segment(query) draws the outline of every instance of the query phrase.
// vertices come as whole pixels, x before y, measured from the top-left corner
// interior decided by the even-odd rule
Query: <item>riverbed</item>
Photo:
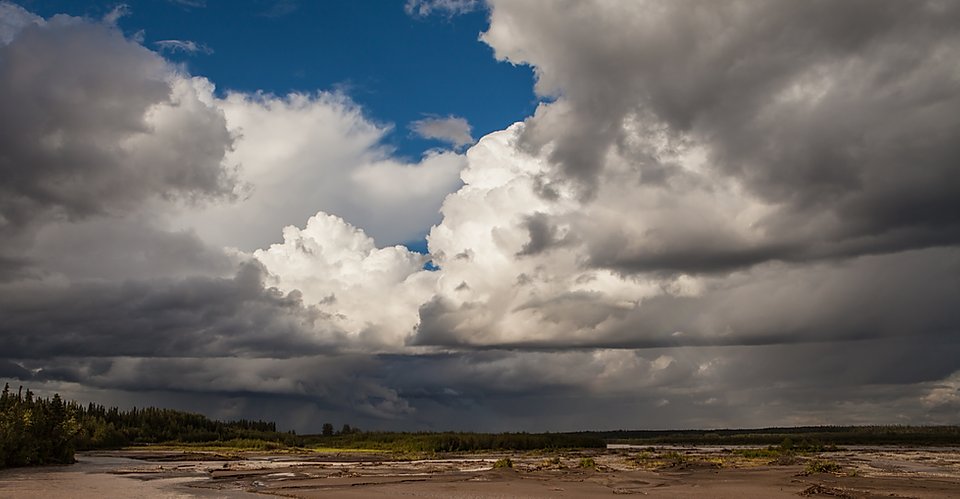
[[[0,497],[23,498],[262,498],[272,496],[303,498],[430,497],[440,498],[573,497],[587,498],[632,495],[667,498],[706,497],[740,499],[789,497],[906,498],[960,498],[960,450],[953,448],[864,447],[779,459],[745,457],[739,448],[703,446],[693,447],[668,446],[558,452],[451,454],[422,459],[400,459],[392,454],[349,452],[260,453],[250,452],[225,455],[213,452],[137,450],[79,453],[75,465],[0,470]],[[809,472],[812,461],[835,463],[837,468],[830,473]],[[511,467],[502,466],[509,457]]]

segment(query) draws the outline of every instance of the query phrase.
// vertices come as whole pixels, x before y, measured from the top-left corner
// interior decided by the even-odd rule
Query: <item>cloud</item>
[[[205,8],[207,5],[205,0],[166,0],[170,3],[186,8]]]
[[[93,393],[130,401],[130,390],[147,390],[176,402],[198,392],[220,400],[272,398],[308,423],[318,414],[350,413],[365,422],[400,419],[417,412],[382,376],[373,352],[398,352],[415,329],[418,307],[432,291],[437,275],[421,270],[427,257],[399,247],[378,247],[364,231],[318,209],[329,207],[372,228],[380,238],[400,240],[421,235],[434,219],[442,197],[459,186],[464,157],[451,152],[430,152],[418,164],[396,160],[380,142],[392,127],[371,122],[345,95],[321,92],[283,96],[231,93],[219,98],[208,80],[191,76],[107,23],[61,16],[45,21],[3,4],[22,18],[6,32],[10,42],[0,47],[0,101],[6,110],[1,151],[3,244],[0,248],[0,348],[6,353],[1,375],[62,391],[64,395]],[[167,368],[194,374],[158,384],[156,372]]]
[[[281,227],[302,224],[319,211],[336,214],[355,226],[360,226],[381,244],[394,244],[421,238],[430,225],[439,221],[439,207],[444,197],[460,185],[459,172],[465,161],[461,155],[450,152],[427,153],[417,164],[394,159],[381,142],[393,128],[370,121],[355,103],[343,94],[324,92],[278,96],[263,94],[228,93],[222,100],[214,96],[209,86],[204,97],[223,113],[233,141],[233,147],[226,155],[225,162],[240,166],[239,181],[252,187],[237,203],[209,205],[201,210],[190,208],[173,217],[173,226],[199,231],[210,242],[250,251],[274,243]],[[246,220],[242,226],[231,222],[238,219]]]
[[[395,390],[386,386],[379,370],[382,364],[376,357],[346,354],[342,355],[313,355],[294,358],[262,358],[238,360],[232,357],[169,357],[128,357],[108,359],[88,359],[66,358],[47,362],[23,361],[11,365],[7,370],[43,392],[45,386],[63,393],[87,392],[83,398],[127,405],[151,405],[200,408],[214,417],[237,419],[263,411],[257,417],[286,423],[285,428],[295,419],[298,427],[319,431],[323,421],[341,421],[370,427],[384,421],[400,421],[416,413]],[[150,393],[152,402],[140,403],[138,397]],[[157,376],[156,372],[169,372],[169,376]],[[83,379],[83,385],[74,384]]]
[[[490,27],[482,36],[501,60],[534,66],[538,94],[555,98],[529,118],[520,143],[526,150],[546,153],[556,169],[544,173],[544,184],[569,183],[587,198],[609,196],[611,178],[646,184],[624,209],[634,209],[652,194],[683,208],[692,193],[695,211],[704,213],[715,185],[733,194],[717,217],[748,225],[739,229],[711,225],[682,227],[697,220],[686,213],[658,209],[664,220],[643,230],[658,240],[656,253],[635,241],[611,240],[596,249],[595,262],[630,273],[663,266],[692,271],[743,267],[771,260],[801,260],[844,257],[957,243],[960,224],[955,177],[958,149],[943,131],[958,126],[957,75],[940,61],[956,58],[958,32],[952,28],[960,13],[954,4],[915,2],[905,11],[898,2],[832,4],[828,2],[741,4],[733,2],[635,2],[628,6],[602,2],[537,3],[493,2]],[[701,157],[698,172],[676,160],[694,152]],[[626,241],[628,248],[611,250]]]
[[[195,230],[209,243],[252,250],[270,244],[284,225],[301,224],[320,210],[338,213],[387,244],[418,239],[439,217],[437,210],[444,196],[458,187],[463,158],[452,153],[430,153],[419,163],[398,162],[379,143],[392,127],[370,122],[347,96],[323,92],[282,96],[233,93],[222,99],[214,96],[212,83],[180,74],[175,67],[108,26],[71,18],[60,18],[48,27],[31,29],[2,50],[22,55],[3,59],[9,81],[2,97],[9,102],[8,139],[3,165],[7,165],[2,211],[6,229],[22,231],[37,218],[78,220],[92,216],[117,215],[134,209],[150,198],[185,201],[181,218],[169,206],[158,210],[160,222],[168,224],[173,231]],[[48,74],[52,78],[13,89],[12,74]],[[67,85],[91,97],[74,103],[61,88]],[[249,221],[245,228],[229,222],[239,217]],[[37,165],[31,169],[21,168],[27,162]]]
[[[261,16],[271,18],[278,18],[291,14],[299,9],[299,2],[296,0],[268,0],[269,7],[260,13]]]
[[[933,383],[926,395],[923,398],[923,402],[926,407],[936,410],[956,410],[960,405],[960,370],[938,382]]]
[[[0,329],[0,346],[13,362],[2,374],[32,383],[54,384],[65,396],[77,389],[61,383],[82,383],[84,390],[95,389],[113,394],[127,391],[193,393],[204,393],[215,399],[267,397],[298,409],[269,415],[282,421],[305,406],[366,423],[404,418],[416,411],[382,376],[372,351],[398,351],[416,323],[416,306],[432,288],[433,274],[420,270],[426,257],[400,247],[377,248],[366,234],[335,217],[320,213],[303,229],[285,228],[285,242],[257,252],[254,259],[239,262],[207,248],[191,234],[173,234],[151,230],[86,221],[78,227],[45,226],[36,239],[45,249],[33,256],[43,262],[40,276],[19,276],[0,284],[0,313],[5,319]],[[236,264],[236,274],[219,277],[211,262],[219,259],[220,273]],[[97,241],[108,241],[122,250],[115,255]],[[300,427],[330,418],[305,418],[299,421]],[[162,377],[155,376],[162,369],[185,374]],[[148,249],[151,253],[126,255],[130,248]],[[96,250],[105,262],[85,261]],[[72,251],[52,252],[49,248],[66,246]]]
[[[424,138],[437,140],[448,143],[455,147],[459,148],[466,145],[472,144],[474,140],[471,134],[471,127],[465,118],[449,116],[445,118],[435,117],[429,117],[412,122],[410,127],[415,133]]]
[[[615,428],[640,419],[646,428],[675,428],[679,420],[696,427],[783,424],[848,424],[876,422],[878,417],[906,424],[950,422],[949,410],[934,411],[921,404],[931,389],[945,385],[958,351],[956,343],[944,337],[928,343],[906,339],[857,342],[860,362],[851,362],[849,351],[832,344],[643,350],[600,350],[556,352],[505,351],[453,352],[428,355],[318,355],[286,359],[186,358],[49,359],[14,363],[31,372],[38,370],[50,379],[79,377],[87,380],[87,387],[49,381],[63,393],[69,390],[98,390],[84,395],[83,400],[120,401],[125,405],[158,404],[197,408],[222,417],[267,416],[285,426],[317,431],[323,421],[345,422],[367,428],[446,429],[457,427],[488,431],[578,430],[589,420],[592,428]]]
[[[432,15],[440,14],[449,17],[466,14],[483,8],[484,4],[482,0],[407,0],[404,6],[405,12],[409,15],[417,17],[426,17]]]
[[[131,11],[129,6],[121,3],[116,5],[116,6],[103,16],[102,21],[106,24],[115,26],[120,19],[129,15]]]
[[[7,45],[0,47],[0,64],[11,69],[0,77],[0,101],[10,104],[2,158],[4,243],[0,255],[0,290],[5,297],[3,340],[10,355],[20,359],[63,356],[172,356],[287,356],[360,347],[395,348],[412,332],[421,295],[430,290],[429,273],[420,272],[426,258],[400,247],[377,249],[372,239],[342,220],[316,211],[327,203],[368,221],[394,209],[379,227],[393,226],[389,237],[410,237],[425,230],[445,193],[456,188],[463,158],[453,153],[429,153],[417,166],[396,161],[378,143],[391,128],[371,123],[349,99],[339,94],[291,95],[284,98],[234,93],[218,99],[209,80],[187,76],[159,55],[122,36],[112,25],[60,15],[47,22],[26,22]],[[302,221],[315,214],[305,230],[285,229],[290,243],[255,252],[275,274],[270,274],[253,256],[227,246],[244,246],[240,235],[255,229],[253,249],[277,238],[283,225]],[[365,310],[376,293],[383,302],[407,296],[373,314]],[[296,255],[307,241],[315,251],[304,260]],[[297,264],[312,272],[309,279],[296,277]],[[392,217],[406,215],[413,219],[393,223]],[[212,226],[226,231],[221,240]],[[290,199],[294,208],[276,202]]]
[[[13,359],[49,358],[62,356],[103,357],[141,356],[171,357],[176,356],[234,356],[239,357],[278,356],[287,357],[319,352],[335,347],[340,331],[312,326],[324,317],[321,313],[303,306],[298,292],[285,294],[263,286],[263,273],[259,265],[247,263],[232,278],[209,278],[201,277],[172,280],[67,283],[39,281],[2,286],[4,324],[0,328],[0,341],[7,356]]]
[[[374,348],[399,349],[417,325],[417,306],[430,296],[435,275],[421,270],[428,257],[408,251],[404,246],[377,248],[372,238],[335,216],[319,213],[310,219],[302,230],[290,225],[283,230],[284,242],[252,253],[272,275],[271,283],[282,290],[301,293],[305,302],[329,314],[331,322]]]
[[[0,48],[0,103],[12,118],[0,123],[0,211],[6,224],[0,249],[0,375],[85,400],[134,405],[165,403],[222,417],[266,417],[303,432],[329,420],[383,429],[570,430],[593,428],[759,426],[776,424],[945,423],[955,417],[960,292],[954,149],[956,75],[944,61],[956,60],[956,7],[940,3],[737,3],[733,2],[581,3],[494,2],[484,39],[502,60],[533,66],[544,102],[529,119],[479,139],[462,153],[435,150],[414,162],[397,159],[383,140],[394,128],[371,119],[347,95],[320,91],[282,95],[214,91],[213,82],[191,75],[102,22],[58,16],[45,21],[9,4],[8,43]],[[430,132],[454,145],[472,143],[468,124],[450,116],[455,125]],[[426,256],[392,244],[420,234],[431,225]]]
[[[154,42],[161,52],[165,51],[170,53],[181,52],[189,54],[203,53],[208,55],[213,53],[212,49],[204,44],[199,44],[193,41],[185,40],[178,40],[172,39],[170,40],[162,40]]]
[[[23,28],[11,42],[0,47],[0,102],[6,113],[0,128],[0,195],[0,231],[20,230],[34,219],[49,217],[77,220],[96,215],[122,213],[138,207],[146,198],[178,199],[190,202],[232,198],[238,186],[232,169],[223,159],[232,142],[222,113],[199,99],[195,80],[181,77],[163,58],[126,39],[113,27],[56,17],[43,25],[32,24]]]
[[[772,263],[734,272],[688,273],[690,268],[700,271],[707,265],[729,265],[721,261],[703,262],[667,249],[644,269],[625,272],[595,264],[596,243],[613,232],[617,243],[610,246],[632,252],[631,245],[675,245],[692,253],[707,242],[682,239],[684,226],[664,234],[632,229],[631,224],[643,226],[646,217],[656,220],[658,209],[675,210],[668,199],[649,196],[635,212],[644,216],[625,220],[618,206],[622,197],[610,195],[584,205],[572,189],[551,200],[538,195],[537,178],[551,166],[548,160],[516,150],[524,127],[519,126],[487,136],[467,152],[468,168],[462,173],[466,186],[446,199],[443,206],[444,221],[430,231],[429,249],[441,273],[437,294],[420,308],[420,326],[412,344],[452,347],[563,348],[619,347],[624,348],[652,348],[692,345],[744,345],[853,340],[909,334],[919,337],[944,333],[960,321],[950,304],[960,296],[956,281],[937,279],[960,270],[956,248],[935,248],[853,258],[843,261]],[[716,191],[707,201],[690,198],[687,202],[704,210],[699,219],[694,211],[676,221],[696,224],[694,228],[726,227],[730,222],[721,216],[714,219],[706,209],[724,198]],[[867,315],[850,312],[862,308],[875,311]],[[703,252],[716,259],[716,247]]]
[[[0,45],[5,45],[11,42],[17,33],[25,27],[31,25],[42,25],[46,22],[41,18],[17,5],[3,0],[0,4]]]
[[[158,226],[150,217],[141,215],[121,218],[107,217],[93,218],[77,222],[60,221],[47,223],[35,229],[29,240],[32,246],[23,265],[35,275],[48,279],[59,278],[73,281],[96,280],[121,281],[128,279],[186,278],[197,276],[224,277],[233,274],[243,257],[225,252],[222,248],[208,244],[193,230],[169,230]]]

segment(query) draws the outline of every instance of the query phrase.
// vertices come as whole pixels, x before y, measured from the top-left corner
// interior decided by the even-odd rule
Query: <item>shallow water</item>
[[[677,447],[690,464],[653,470],[639,465],[632,447],[618,446],[606,451],[563,452],[551,455],[540,453],[509,453],[515,467],[509,470],[492,469],[494,461],[508,454],[497,453],[408,461],[391,461],[388,456],[294,455],[246,455],[245,459],[225,461],[223,456],[139,451],[80,454],[76,465],[23,468],[0,471],[0,498],[18,498],[216,498],[233,499],[263,497],[268,494],[307,499],[390,497],[565,497],[588,498],[630,493],[659,497],[703,497],[703,491],[709,488],[712,497],[735,499],[793,497],[810,486],[820,487],[829,492],[858,491],[856,497],[905,497],[946,499],[960,497],[960,453],[951,448],[847,448],[818,456],[842,464],[842,474],[802,474],[804,462],[775,466],[748,460],[727,459],[730,447],[711,446]],[[581,469],[578,462],[586,455],[596,460],[596,469]],[[725,462],[722,466],[696,466],[709,460]],[[674,447],[657,446],[658,453]]]
[[[193,476],[164,477],[145,480],[142,474],[114,474],[115,470],[130,467],[143,467],[145,463],[139,460],[117,457],[77,455],[78,462],[72,465],[17,468],[0,471],[0,497],[12,498],[61,499],[67,497],[75,499],[130,498],[159,498],[166,499],[207,498],[238,499],[264,496],[240,491],[199,489],[188,487],[189,484],[207,480],[206,473]]]

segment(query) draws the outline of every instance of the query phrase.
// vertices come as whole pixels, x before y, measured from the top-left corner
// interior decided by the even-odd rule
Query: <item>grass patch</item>
[[[671,451],[663,454],[661,457],[662,460],[667,467],[676,467],[681,466],[687,462],[687,457],[681,453],[676,451]]]
[[[212,451],[216,452],[231,451],[292,451],[305,449],[287,446],[280,442],[256,439],[230,439],[232,440],[201,442],[181,442],[175,441],[156,444],[126,446],[122,448],[133,450],[144,450],[142,449],[177,451]]]
[[[752,449],[737,449],[733,451],[733,453],[742,457],[752,459],[775,459],[780,457],[785,452],[775,448],[758,448]]]
[[[562,462],[560,458],[556,456],[544,460],[542,466],[548,468],[563,468]]]
[[[493,466],[493,469],[513,468],[513,464],[511,458],[501,458],[496,461]]]
[[[488,434],[451,432],[433,433],[363,432],[332,436],[310,435],[301,437],[309,447],[318,446],[340,448],[362,448],[392,451],[445,453],[454,452],[497,451],[555,451],[560,449],[605,448],[606,444],[603,439],[588,433],[545,433],[541,434],[513,433]]]
[[[595,460],[591,457],[585,457],[580,459],[579,464],[579,468],[586,469],[596,469],[596,464]]]
[[[840,473],[842,470],[842,466],[835,462],[826,460],[815,459],[809,462],[805,468],[804,474],[808,475],[818,473]]]
[[[365,448],[330,447],[318,446],[316,447],[310,447],[309,450],[313,452],[322,453],[372,453],[370,454],[379,453],[384,453],[385,451],[381,449]]]

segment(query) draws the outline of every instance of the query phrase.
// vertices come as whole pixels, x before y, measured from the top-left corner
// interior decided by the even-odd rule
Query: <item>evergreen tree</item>
[[[168,409],[135,407],[128,411],[123,411],[116,407],[107,408],[93,403],[83,406],[74,402],[64,402],[58,393],[48,399],[36,398],[30,390],[20,389],[15,396],[6,385],[0,395],[0,468],[5,467],[73,463],[75,450],[117,448],[137,443],[260,441],[273,442],[278,446],[292,446],[302,444],[302,439],[292,432],[278,433],[273,422],[243,420],[231,422],[213,421],[203,415]]]

